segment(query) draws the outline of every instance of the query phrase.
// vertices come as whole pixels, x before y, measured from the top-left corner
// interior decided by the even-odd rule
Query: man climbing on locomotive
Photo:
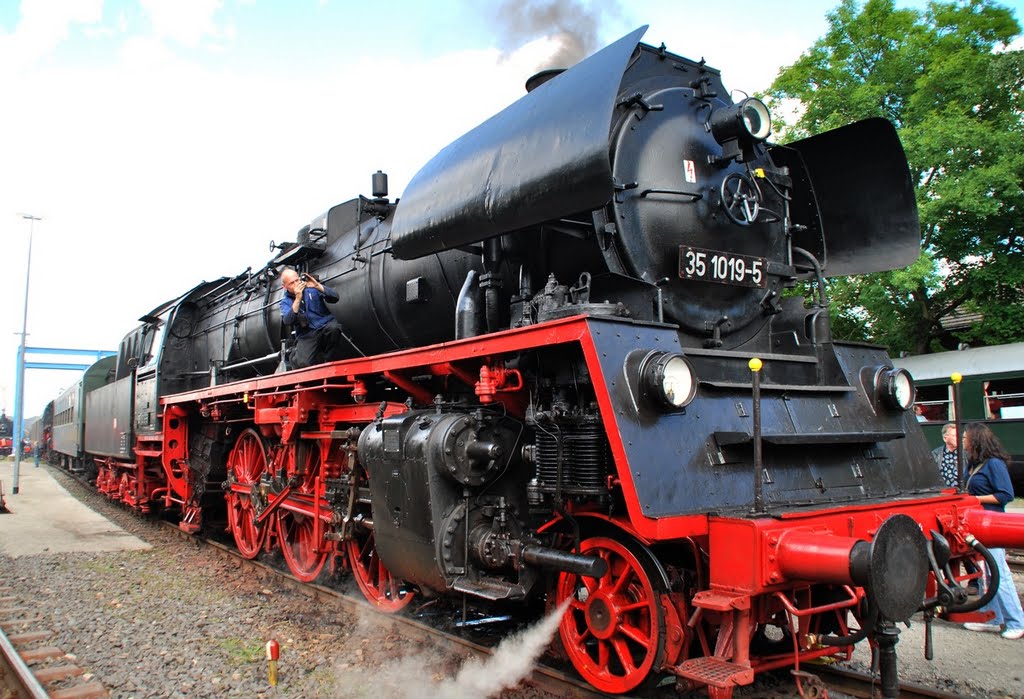
[[[280,305],[282,324],[293,327],[296,338],[296,345],[289,358],[290,368],[302,368],[341,358],[340,345],[343,335],[341,327],[327,305],[337,302],[340,298],[339,294],[331,288],[322,284],[308,273],[300,274],[292,268],[286,268],[281,275],[282,286],[285,292]]]

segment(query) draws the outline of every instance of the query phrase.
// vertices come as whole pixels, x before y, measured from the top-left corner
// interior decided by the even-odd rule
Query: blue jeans
[[[1024,612],[1014,584],[1012,575],[1006,560],[1005,549],[999,548],[990,548],[989,550],[996,562],[999,573],[999,585],[996,595],[989,603],[982,607],[980,611],[991,611],[995,613],[995,618],[992,623],[1005,626],[1007,630],[1024,629]]]

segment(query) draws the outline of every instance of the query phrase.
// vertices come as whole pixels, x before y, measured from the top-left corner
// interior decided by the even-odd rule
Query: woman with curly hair
[[[969,468],[969,474],[966,487],[968,492],[977,497],[985,509],[1002,512],[1013,497],[1013,490],[1006,463],[1010,459],[1003,446],[987,426],[981,423],[970,423],[964,431],[963,446]],[[1001,632],[1002,638],[1017,639],[1024,637],[1024,614],[1005,555],[1005,550],[1000,548],[989,548],[999,572],[999,582],[996,595],[981,611],[994,611],[995,617],[990,623],[966,623],[965,628],[974,631]]]

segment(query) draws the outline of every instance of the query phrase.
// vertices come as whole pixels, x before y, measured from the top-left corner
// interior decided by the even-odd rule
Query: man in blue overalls
[[[340,349],[343,336],[342,328],[326,304],[337,302],[340,298],[338,293],[329,287],[323,285],[312,276],[304,273],[300,276],[294,269],[286,268],[280,276],[285,293],[280,306],[282,323],[287,326],[293,326],[296,334],[297,345],[291,359],[291,368],[301,368],[341,358]]]

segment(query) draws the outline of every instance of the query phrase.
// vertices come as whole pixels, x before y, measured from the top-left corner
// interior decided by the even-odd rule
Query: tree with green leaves
[[[884,116],[898,128],[916,184],[922,236],[922,256],[909,268],[853,278],[837,278],[829,281],[835,337],[880,342],[895,352],[923,353],[954,348],[961,342],[980,345],[1024,341],[1024,52],[1006,50],[1022,29],[1010,10],[989,0],[932,1],[926,10],[897,9],[893,0],[844,1],[828,14],[829,31],[798,59],[782,70],[765,96],[776,108],[796,104],[793,118],[778,124],[784,140],[801,138],[869,117]],[[959,329],[947,329],[942,322],[967,314],[978,314],[982,321]]]

